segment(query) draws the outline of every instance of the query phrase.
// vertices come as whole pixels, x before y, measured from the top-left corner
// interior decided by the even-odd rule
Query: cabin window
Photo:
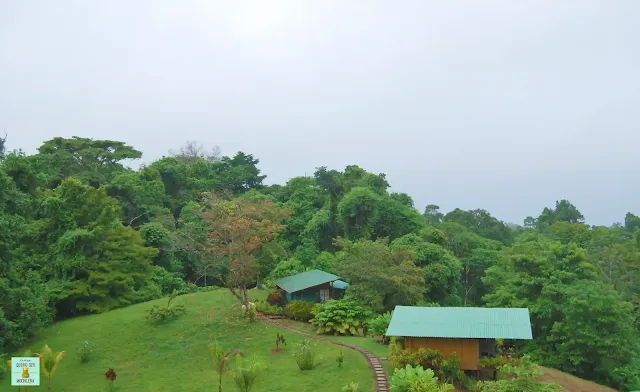
[[[329,289],[320,289],[320,300],[321,302],[325,302],[329,300],[330,298],[330,293]]]

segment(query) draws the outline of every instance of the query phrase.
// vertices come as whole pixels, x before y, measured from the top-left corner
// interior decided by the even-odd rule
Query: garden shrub
[[[326,302],[314,312],[315,317],[310,322],[317,326],[317,334],[323,334],[364,336],[369,321],[374,315],[373,311],[369,308],[360,304],[352,299],[345,298],[340,300],[330,300]]]
[[[255,302],[256,310],[262,314],[280,316],[284,315],[284,311],[283,308],[279,307],[280,306],[273,305],[263,300]]]
[[[166,306],[157,305],[153,305],[151,309],[149,309],[149,313],[146,318],[152,317],[156,322],[164,322],[183,314],[186,310],[183,304],[173,304],[173,301],[178,294],[175,290],[169,298]]]
[[[313,369],[318,363],[319,359],[317,346],[308,340],[302,340],[296,347],[293,355],[300,370],[304,371]]]
[[[444,356],[442,352],[434,349],[429,349],[421,348],[413,354],[415,358],[415,362],[419,365],[426,369],[429,368],[435,370],[439,370],[443,365],[444,360]]]
[[[313,318],[313,311],[315,307],[314,303],[303,301],[293,301],[286,305],[286,312],[289,316],[295,320],[308,321]]]
[[[458,383],[462,377],[463,372],[460,368],[460,359],[458,355],[454,352],[450,354],[449,359],[444,360],[440,370],[441,374],[441,378],[444,382],[453,383]]]
[[[369,329],[374,335],[379,342],[386,344],[389,342],[389,338],[385,335],[390,323],[392,316],[393,312],[386,312],[386,313],[379,315],[371,320],[369,323]]]
[[[277,290],[274,290],[269,293],[267,298],[267,302],[272,305],[283,306],[284,304],[284,298],[281,291],[279,289],[275,289]]]
[[[446,383],[440,384],[435,376],[434,370],[428,369],[425,370],[422,366],[414,367],[408,365],[403,368],[396,370],[391,379],[391,392],[454,392],[455,390],[454,385]]]
[[[508,358],[502,356],[492,357],[486,356],[480,358],[479,362],[479,366],[483,368],[492,369],[498,369],[505,365],[509,363]]]
[[[389,363],[396,369],[400,369],[404,368],[408,365],[412,367],[416,367],[420,366],[426,369],[432,369],[436,371],[440,371],[445,361],[443,353],[438,350],[421,348],[417,351],[409,349],[405,349],[397,343],[392,343],[389,347]]]
[[[558,392],[564,389],[557,384],[536,381],[542,374],[537,365],[533,363],[528,355],[525,355],[517,365],[508,364],[503,366],[501,370],[505,373],[512,375],[510,379],[504,379],[496,381],[481,381],[476,384],[476,390],[479,392]]]
[[[418,366],[417,358],[415,354],[412,350],[402,348],[402,346],[396,343],[391,343],[389,346],[389,362],[393,367],[395,369],[401,369],[410,366],[414,367]]]

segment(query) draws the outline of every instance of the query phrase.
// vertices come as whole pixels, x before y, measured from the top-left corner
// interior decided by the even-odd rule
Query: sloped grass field
[[[166,305],[166,298],[101,314],[81,317],[61,322],[42,332],[40,339],[29,345],[28,349],[37,352],[46,343],[55,351],[63,350],[67,353],[54,374],[52,391],[67,392],[107,391],[107,383],[104,374],[109,368],[114,368],[118,374],[114,391],[148,391],[152,392],[175,391],[217,391],[217,375],[208,354],[208,345],[216,338],[225,350],[239,349],[249,356],[257,356],[267,368],[257,382],[254,392],[287,392],[338,391],[351,381],[358,383],[363,391],[373,390],[373,376],[363,356],[352,350],[344,349],[344,364],[339,368],[336,359],[342,348],[325,342],[317,342],[322,359],[317,367],[310,371],[300,371],[293,356],[294,345],[305,338],[301,335],[275,327],[259,320],[251,324],[240,316],[239,303],[226,290],[198,293],[177,297],[174,302],[185,305],[187,313],[165,324],[156,324],[144,318],[152,304]],[[81,363],[78,351],[85,340],[96,345],[93,355],[88,363]],[[288,343],[281,353],[273,354],[277,332],[283,333]],[[231,375],[226,375],[223,384],[223,391],[236,391]],[[15,391],[16,387],[10,387],[10,379],[4,379],[0,385],[0,391]],[[46,379],[42,378],[40,387],[31,387],[29,391],[46,390]],[[229,369],[234,370],[235,364],[233,360]]]

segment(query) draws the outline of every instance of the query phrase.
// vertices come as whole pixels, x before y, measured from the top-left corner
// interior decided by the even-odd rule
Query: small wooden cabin
[[[495,356],[495,339],[516,340],[532,340],[532,334],[529,310],[525,308],[485,308],[463,307],[422,307],[396,306],[386,336],[404,337],[404,347],[414,350],[422,348],[440,350],[447,359],[453,351],[460,357],[460,369],[465,370],[479,370],[478,362],[481,356]]]
[[[276,280],[276,285],[284,292],[287,303],[295,300],[311,302],[325,302],[330,299],[341,299],[349,283],[342,281],[340,277],[320,270],[312,270]]]

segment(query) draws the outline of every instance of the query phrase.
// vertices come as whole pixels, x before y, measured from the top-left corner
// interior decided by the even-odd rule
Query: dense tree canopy
[[[538,217],[526,217],[522,226],[507,224],[483,209],[442,211],[432,203],[419,212],[409,194],[390,191],[386,175],[370,173],[353,164],[341,171],[320,166],[312,176],[291,178],[286,184],[265,186],[258,159],[244,152],[225,157],[217,150],[208,151],[195,142],[135,170],[126,167],[127,162],[141,158],[142,152],[119,141],[59,137],[45,142],[33,156],[6,149],[6,138],[0,138],[0,354],[22,345],[43,327],[57,319],[108,310],[167,295],[175,289],[185,293],[196,285],[226,285],[245,303],[247,289],[261,284],[272,286],[275,279],[314,268],[341,275],[351,283],[346,295],[382,313],[399,305],[526,307],[530,309],[534,340],[521,347],[538,362],[625,390],[640,384],[639,332],[640,326],[640,218],[631,211],[612,227],[590,226],[576,206],[567,200],[558,200],[553,207],[542,207]]]

